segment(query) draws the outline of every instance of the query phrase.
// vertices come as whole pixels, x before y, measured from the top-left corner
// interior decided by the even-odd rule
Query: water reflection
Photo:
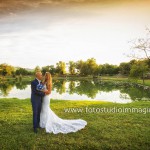
[[[136,87],[133,85],[131,86],[130,84],[123,82],[106,81],[96,80],[74,80],[56,79],[54,80],[53,81],[53,88],[51,96],[54,99],[78,100],[99,100],[115,102],[124,103],[131,102],[135,100],[150,100],[150,92],[145,90],[142,88]],[[23,99],[26,98],[30,98],[31,91],[30,82],[10,82],[8,83],[4,83],[0,85],[0,98],[5,97],[15,97]]]

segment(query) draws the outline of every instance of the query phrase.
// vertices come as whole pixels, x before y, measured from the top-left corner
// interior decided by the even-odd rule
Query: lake
[[[110,81],[104,80],[102,81],[97,79],[91,80],[93,79],[76,80],[78,79],[53,79],[53,87],[51,95],[52,100],[53,99],[68,100],[84,100],[105,101],[119,103],[128,103],[139,100],[150,100],[150,91],[148,90],[144,90],[144,89],[133,84],[129,84],[128,82],[118,81]],[[0,85],[0,98],[16,98],[23,99],[30,98],[31,92],[31,90],[30,81],[23,82],[18,82],[12,81],[14,82],[4,83]]]

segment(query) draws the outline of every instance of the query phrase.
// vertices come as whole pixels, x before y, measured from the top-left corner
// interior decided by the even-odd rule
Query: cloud
[[[34,67],[37,65],[43,66],[45,65],[54,64],[60,60],[67,62],[67,61],[71,60],[76,61],[80,59],[86,60],[91,57],[95,57],[98,63],[109,63],[118,64],[119,62],[126,61],[129,59],[124,56],[123,53],[126,53],[127,45],[127,41],[144,34],[144,30],[145,24],[149,25],[150,23],[149,16],[147,12],[149,12],[148,5],[143,9],[142,5],[127,5],[107,7],[102,7],[105,5],[101,5],[91,6],[81,7],[77,5],[72,5],[72,7],[65,5],[62,7],[52,7],[45,9],[40,9],[32,11],[28,11],[24,13],[19,13],[13,16],[1,17],[0,20],[0,54],[1,52],[0,64],[5,62],[17,66],[19,65],[25,67]],[[31,4],[38,3],[38,6],[41,1],[31,1],[30,5]],[[25,3],[30,1],[25,1],[24,4],[25,6]],[[65,2],[63,1],[56,1],[59,2]],[[45,0],[45,4],[47,1]]]
[[[0,3],[0,16],[6,15],[11,16],[15,16],[15,15],[20,13],[21,12],[27,11],[31,11],[32,14],[32,11],[39,11],[42,9],[52,9],[59,8],[59,9],[63,7],[66,8],[66,7],[70,7],[70,5],[79,7],[77,6],[81,5],[80,6],[90,5],[91,7],[96,4],[101,5],[104,7],[108,6],[109,5],[113,6],[114,5],[121,5],[124,3],[129,3],[133,2],[134,4],[137,3],[141,2],[141,0],[1,0]],[[142,0],[142,2],[146,2],[148,0]]]

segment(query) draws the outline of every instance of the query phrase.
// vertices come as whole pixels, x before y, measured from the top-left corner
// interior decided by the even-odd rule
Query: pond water
[[[128,83],[115,81],[111,81],[91,80],[90,79],[84,80],[76,80],[56,79],[54,80],[53,81],[53,87],[52,91],[51,96],[52,99],[73,100],[87,100],[104,101],[120,103],[129,103],[133,101],[140,100],[150,100],[150,91],[144,89],[133,85],[132,86]],[[10,83],[5,83],[0,85],[0,98],[17,98],[21,99],[30,98],[31,94],[31,89],[30,82],[8,82]]]

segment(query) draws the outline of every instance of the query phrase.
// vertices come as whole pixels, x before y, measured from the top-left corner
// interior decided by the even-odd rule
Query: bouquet
[[[42,84],[38,84],[36,88],[39,92],[40,91],[44,90],[44,85]]]

